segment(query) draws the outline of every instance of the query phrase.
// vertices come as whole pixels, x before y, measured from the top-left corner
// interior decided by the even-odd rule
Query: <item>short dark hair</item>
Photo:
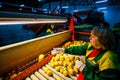
[[[105,50],[113,50],[115,48],[115,44],[114,35],[112,31],[109,27],[99,26],[95,26],[97,27],[93,27],[92,31],[95,36],[97,36],[100,43],[101,44],[104,46]]]

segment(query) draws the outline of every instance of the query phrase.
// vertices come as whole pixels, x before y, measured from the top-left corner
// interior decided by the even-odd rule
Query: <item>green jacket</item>
[[[93,51],[94,48],[89,44],[85,44],[84,46],[73,46],[65,49],[65,53],[67,53],[77,55],[85,55],[86,59],[86,64],[85,62],[86,66],[83,70],[84,71],[82,71],[85,77],[85,80],[116,80],[120,80],[120,78],[118,79],[116,78],[118,78],[119,70],[119,61],[117,56],[114,52],[110,50],[106,51],[101,51],[96,57],[90,58],[86,57]]]
[[[47,35],[55,33],[53,31],[53,30],[48,28],[46,31],[46,33]]]

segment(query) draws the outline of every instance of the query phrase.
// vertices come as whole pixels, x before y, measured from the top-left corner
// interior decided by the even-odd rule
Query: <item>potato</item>
[[[64,67],[67,67],[67,63],[65,61],[63,64]]]
[[[68,76],[68,71],[66,70],[64,70],[63,73],[64,76]]]
[[[56,71],[60,71],[61,66],[56,66],[55,69]]]
[[[57,80],[62,80],[62,78],[58,77]]]
[[[75,73],[73,69],[71,68],[69,68],[68,71],[70,75],[74,75]]]
[[[61,74],[62,72],[62,75],[64,70],[61,68],[60,71]]]
[[[74,61],[75,57],[74,56],[70,56],[70,60],[73,61]]]
[[[78,68],[74,66],[74,68],[73,68],[75,73],[77,74],[79,71],[79,69]]]
[[[53,69],[55,66],[54,62],[51,62],[50,65]]]
[[[63,61],[64,60],[64,56],[60,56],[60,61]]]
[[[11,79],[17,76],[17,74],[15,73],[11,75],[10,78]]]
[[[49,68],[46,72],[47,75],[50,76],[52,75],[52,72]]]
[[[55,66],[58,66],[59,65],[58,61],[56,61],[54,62]]]
[[[44,59],[45,55],[44,54],[40,54],[38,57],[38,62],[39,62]]]
[[[43,67],[44,72],[46,73],[49,69],[48,67]]]
[[[59,66],[62,66],[63,64],[62,60],[61,62],[60,60],[58,63]]]
[[[56,61],[60,60],[58,59],[60,58],[56,56],[54,59]]]

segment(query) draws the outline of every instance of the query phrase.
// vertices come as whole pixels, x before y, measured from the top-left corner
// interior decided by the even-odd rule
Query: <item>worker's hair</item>
[[[109,27],[105,27],[101,26],[103,27],[99,26],[95,26],[97,27],[93,27],[92,32],[95,36],[97,36],[100,43],[100,44],[104,46],[105,50],[113,50],[115,46],[115,44],[114,35],[112,31]]]

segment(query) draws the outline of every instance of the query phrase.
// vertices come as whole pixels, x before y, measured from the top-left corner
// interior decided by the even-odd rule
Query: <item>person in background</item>
[[[84,19],[83,23],[91,24],[92,25],[96,26],[103,25],[105,27],[110,27],[110,24],[106,21],[104,17],[104,13],[100,11],[93,11],[89,13],[88,12],[87,18]]]
[[[114,36],[111,29],[109,27],[97,26],[92,29],[90,34],[91,34],[89,38],[90,42],[89,42],[82,46],[73,46],[66,48],[60,48],[58,49],[65,52],[65,53],[77,55],[84,55],[85,58],[84,61],[80,60],[80,61],[77,60],[75,64],[75,65],[79,70],[80,71],[78,77],[77,75],[77,80],[120,80],[120,78],[118,78],[118,77],[120,70],[119,63],[119,59],[117,55],[114,51]]]
[[[69,29],[71,19],[73,16],[71,13],[68,13],[67,18],[66,27],[67,25]]]
[[[57,29],[56,29],[54,24],[49,24],[51,25],[47,28],[46,33],[46,35],[52,34],[57,32]]]
[[[75,25],[79,25],[83,23],[83,21],[80,16],[75,13],[73,14],[74,18],[74,21]]]
[[[115,43],[116,51],[118,47],[119,49],[119,45],[120,41],[119,43],[120,39],[119,41],[120,37],[120,22],[117,23],[116,22],[112,28],[112,30],[115,36]]]

